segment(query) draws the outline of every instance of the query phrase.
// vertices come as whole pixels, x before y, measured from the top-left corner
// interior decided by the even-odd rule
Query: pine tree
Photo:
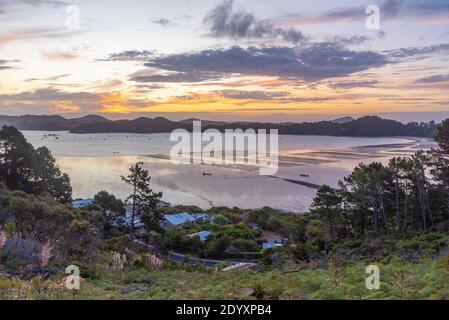
[[[148,170],[143,169],[143,163],[139,162],[130,168],[130,174],[127,176],[122,176],[122,180],[133,187],[133,192],[128,197],[126,201],[132,205],[131,222],[131,233],[134,234],[135,228],[135,222],[136,218],[140,218],[145,225],[148,231],[162,231],[160,226],[162,219],[162,215],[156,211],[158,201],[160,201],[162,194],[161,192],[157,193],[153,192],[150,186],[151,177]]]

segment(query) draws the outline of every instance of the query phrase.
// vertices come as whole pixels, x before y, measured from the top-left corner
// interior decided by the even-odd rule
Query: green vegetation
[[[57,200],[63,202],[70,202],[72,191],[69,178],[67,174],[61,172],[50,152],[46,147],[41,147],[35,150],[32,145],[28,143],[22,133],[13,127],[4,126],[0,131],[0,181],[3,181],[8,188],[14,190],[22,190],[29,193],[35,194],[48,193]]]
[[[201,208],[180,206],[157,209],[157,202],[161,196],[150,188],[150,174],[139,164],[133,166],[124,181],[134,187],[126,202],[133,208],[131,223],[127,222],[122,201],[104,191],[99,192],[91,205],[81,209],[74,209],[60,191],[70,189],[65,175],[61,173],[49,151],[34,150],[15,128],[5,127],[0,131],[0,299],[244,299],[449,299],[449,180],[447,162],[449,158],[449,119],[439,129],[436,136],[440,148],[428,154],[420,152],[408,158],[393,158],[386,167],[380,163],[360,164],[335,189],[325,186],[318,191],[310,212],[303,215],[282,213],[272,209],[246,210],[218,207],[206,211],[214,218],[177,228],[160,228],[163,214],[184,212],[202,213]],[[168,251],[184,253],[186,262],[190,256],[219,259],[222,263],[212,268],[170,262]],[[80,290],[65,290],[65,268],[69,265],[80,266],[82,281]],[[379,290],[369,290],[365,287],[366,267],[373,264],[381,269],[381,286]],[[255,262],[260,266],[260,271],[223,271],[230,261],[236,259]],[[261,243],[273,238],[282,239],[282,245],[263,251]],[[188,235],[205,230],[212,232],[206,242]],[[140,218],[144,227],[135,233],[134,218]]]
[[[185,270],[166,267],[162,270],[154,270],[147,268],[130,267],[120,273],[108,266],[104,268],[97,266],[95,272],[86,269],[82,275],[84,280],[79,291],[71,292],[63,288],[64,280],[56,276],[47,281],[37,278],[26,280],[0,278],[0,299],[134,299],[301,299],[426,299],[445,300],[449,299],[449,260],[435,260],[425,259],[415,264],[405,263],[395,256],[387,263],[371,261],[382,269],[380,290],[367,290],[365,286],[366,264],[360,261],[346,266],[325,269],[311,267],[303,268],[298,272],[287,273],[274,270],[259,272],[244,271],[228,272],[218,272],[214,270]]]
[[[127,177],[122,176],[122,180],[133,187],[133,193],[127,198],[127,202],[131,203],[132,208],[131,223],[131,232],[134,233],[135,227],[135,219],[140,218],[147,228],[149,230],[161,232],[161,227],[162,215],[156,211],[157,202],[162,198],[162,193],[155,193],[150,187],[150,182],[151,178],[148,171],[142,168],[142,163],[137,163],[136,165],[130,168],[130,173]]]

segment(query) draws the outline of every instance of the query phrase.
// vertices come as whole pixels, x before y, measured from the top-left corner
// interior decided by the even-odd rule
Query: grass
[[[267,271],[253,272],[249,271],[223,272],[216,270],[183,270],[183,269],[152,271],[141,268],[130,268],[117,273],[106,269],[99,271],[100,276],[83,278],[80,291],[69,291],[63,287],[64,279],[60,276],[56,276],[47,281],[37,278],[28,281],[16,279],[0,278],[0,299],[99,299],[103,300],[130,299],[134,300],[149,299],[191,299],[195,300],[208,299],[334,299],[449,299],[449,257],[436,260],[424,260],[415,264],[406,263],[394,258],[387,264],[371,262],[381,269],[380,290],[368,290],[365,286],[365,278],[370,275],[365,273],[366,263],[359,262],[343,267],[323,269],[306,269],[299,272],[286,273],[278,271]]]

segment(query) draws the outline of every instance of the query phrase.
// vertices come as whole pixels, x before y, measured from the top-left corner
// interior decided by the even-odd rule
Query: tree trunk
[[[401,228],[400,208],[399,203],[399,186],[398,175],[396,174],[395,178],[396,200],[396,213],[397,227],[397,231],[400,232]]]
[[[134,223],[135,225],[135,218],[136,202],[137,184],[137,175],[136,175],[133,182],[133,202],[132,206],[131,225],[131,234],[134,235],[135,228]],[[137,173],[138,166],[136,163],[136,171]]]

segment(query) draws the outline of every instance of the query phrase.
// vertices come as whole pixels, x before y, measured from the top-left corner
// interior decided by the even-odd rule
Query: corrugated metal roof
[[[181,212],[181,213],[169,215],[166,215],[164,216],[166,220],[170,223],[174,225],[181,225],[190,222],[195,222],[196,219],[189,213],[187,212]]]
[[[200,232],[188,235],[188,237],[193,237],[198,236],[202,242],[206,241],[207,239],[211,234],[211,232],[209,231],[202,231]]]
[[[88,206],[93,204],[93,199],[88,198],[90,199],[85,199],[77,200],[73,201],[72,204],[75,208],[80,208]]]
[[[263,250],[274,249],[283,245],[278,243],[272,242],[265,242],[267,243],[263,243],[262,246]]]
[[[196,219],[194,220],[204,221],[208,221],[210,222],[214,220],[215,218],[215,217],[207,213],[200,213],[196,214],[192,214],[192,216]]]

